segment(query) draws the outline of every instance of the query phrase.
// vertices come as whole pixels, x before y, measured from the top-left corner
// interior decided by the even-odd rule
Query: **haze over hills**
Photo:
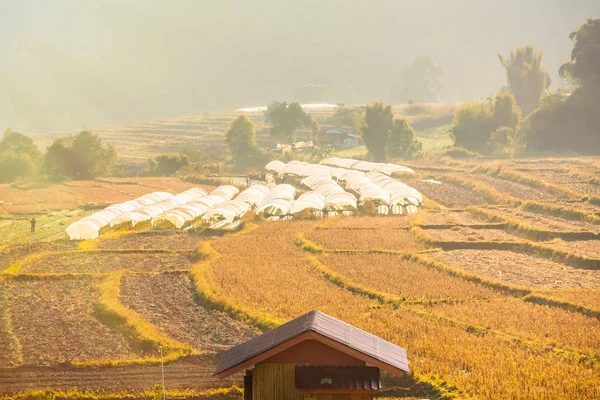
[[[25,0],[0,2],[0,50],[4,56],[0,69],[0,126],[12,125],[15,130],[31,133],[74,130],[149,119],[200,114],[205,111],[232,110],[239,107],[263,105],[275,99],[293,100],[296,87],[303,84],[320,84],[329,87],[327,102],[366,103],[376,99],[390,100],[390,92],[402,65],[417,55],[431,55],[444,72],[444,89],[439,100],[451,103],[466,98],[478,99],[506,84],[505,72],[496,54],[507,54],[520,46],[530,44],[544,53],[544,62],[553,80],[553,86],[563,85],[557,74],[559,65],[567,60],[573,45],[567,36],[587,19],[600,17],[600,3],[596,0],[551,0],[484,2],[476,0],[444,1],[280,1],[172,1],[110,0],[81,2],[72,0]]]

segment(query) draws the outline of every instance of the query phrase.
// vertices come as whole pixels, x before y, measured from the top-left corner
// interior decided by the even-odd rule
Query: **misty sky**
[[[480,98],[506,84],[505,73],[498,60],[497,53],[507,54],[522,45],[531,45],[544,52],[545,64],[555,84],[561,84],[557,74],[559,65],[568,59],[572,45],[568,35],[588,18],[600,18],[600,0],[388,0],[384,1],[300,0],[241,0],[237,1],[169,0],[0,0],[0,130],[9,125],[21,132],[62,131],[158,118],[200,114],[204,112],[265,104],[273,100],[293,100],[295,87],[304,84],[320,84],[329,86],[330,102],[351,102],[351,87],[355,88],[359,104],[388,98],[402,65],[416,55],[431,55],[444,72],[445,86],[441,101],[457,101]]]

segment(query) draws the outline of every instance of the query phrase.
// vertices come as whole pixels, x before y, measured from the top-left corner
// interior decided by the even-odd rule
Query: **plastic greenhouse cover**
[[[210,208],[212,208],[219,204],[221,204],[229,200],[229,199],[220,195],[209,194],[208,196],[205,196],[195,200],[194,203],[200,203],[205,205]]]
[[[293,200],[291,200],[280,198],[276,198],[264,202],[257,208],[256,212],[257,214],[274,215],[289,215]]]
[[[233,186],[229,185],[222,185],[217,188],[210,193],[212,195],[218,195],[226,198],[230,200],[239,193],[239,189]]]
[[[112,219],[141,207],[173,197],[172,194],[165,192],[153,192],[125,202],[112,205],[87,217],[85,217],[67,227],[66,231],[71,240],[94,239],[98,237],[100,229],[108,225]]]
[[[405,173],[414,174],[414,170],[408,167],[394,164],[384,164],[373,170],[390,176],[394,174],[395,173]]]
[[[292,205],[290,212],[291,214],[295,214],[308,209],[323,210],[325,207],[325,197],[319,193],[313,192],[306,192],[297,199]]]
[[[338,192],[340,193],[335,193],[328,196],[326,198],[325,206],[330,209],[335,209],[333,210],[342,209],[348,207],[352,207],[355,211],[357,208],[357,200],[355,196],[350,193],[346,192]]]
[[[239,194],[236,200],[246,202],[251,208],[261,203],[270,191],[270,189],[266,186],[261,184],[257,184],[249,187]]]
[[[285,163],[279,160],[275,160],[270,162],[265,165],[265,170],[270,172],[274,172],[278,174],[282,171],[281,170],[287,165]]]
[[[210,210],[203,216],[202,220],[208,221],[211,219],[223,219],[231,222],[235,219],[244,215],[249,209],[248,204],[244,202],[236,200],[230,200],[225,202]]]
[[[343,168],[352,169],[353,164],[354,164],[359,160],[350,159],[346,159],[335,157],[330,157],[332,158],[328,158],[321,160],[320,164],[326,165]]]

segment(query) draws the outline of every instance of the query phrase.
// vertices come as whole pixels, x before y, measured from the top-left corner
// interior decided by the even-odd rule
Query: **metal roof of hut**
[[[315,340],[344,353],[363,361],[368,365],[377,367],[396,375],[402,375],[409,372],[408,360],[405,349],[319,311],[311,311],[303,315],[248,341],[230,349],[222,354],[220,361],[214,374],[220,377],[226,377],[241,370],[249,368],[293,346],[306,340]]]

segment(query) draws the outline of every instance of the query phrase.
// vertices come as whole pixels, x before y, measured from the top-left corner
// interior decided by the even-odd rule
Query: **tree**
[[[392,96],[395,101],[404,102],[412,101],[415,102],[435,102],[439,101],[439,95],[443,87],[443,80],[442,82],[443,70],[437,66],[431,56],[418,56],[413,58],[410,63],[405,63],[400,72],[400,83],[392,90]]]
[[[417,139],[413,129],[404,119],[395,119],[393,127],[387,139],[387,152],[390,157],[394,157],[413,158],[421,153],[422,149],[422,143]]]
[[[48,149],[45,159],[45,167],[46,171],[50,176],[57,177],[65,176],[70,178],[83,180],[90,179],[103,175],[109,172],[116,159],[116,151],[112,145],[105,145],[97,134],[84,130],[78,134],[56,139]]]
[[[543,106],[531,114],[520,128],[518,134],[520,140],[525,141],[527,149],[535,151],[546,150],[561,152],[574,151],[584,154],[600,154],[600,114],[597,109],[600,102],[600,19],[589,19],[575,32],[571,33],[570,37],[574,44],[570,60],[560,67],[559,72],[562,77],[571,79],[576,86],[572,93],[564,91],[558,91],[550,94],[543,99]]]
[[[251,157],[252,153],[256,152],[256,128],[253,122],[244,115],[240,115],[231,122],[226,133],[226,141],[231,151],[233,160],[236,165],[244,164]]]
[[[455,113],[452,133],[456,146],[482,153],[492,150],[490,147],[490,137],[492,133],[502,126],[512,129],[516,128],[520,121],[521,113],[512,94],[505,92],[497,94],[493,101],[486,100],[484,103],[468,103],[460,107]]]
[[[306,84],[297,87],[295,93],[295,97],[298,102],[305,103],[317,103],[325,101],[326,95],[328,91],[328,87],[326,85]]]
[[[394,125],[392,110],[391,105],[385,105],[379,101],[367,106],[365,112],[365,123],[361,130],[363,140],[373,160],[378,161],[385,161],[387,157],[386,150],[387,142],[387,138]]]
[[[0,141],[0,182],[11,182],[15,180],[34,176],[37,173],[41,158],[41,152],[35,144],[32,139],[20,133],[14,132],[9,127],[5,132]]]
[[[569,77],[576,81],[582,87],[591,86],[598,87],[600,76],[600,19],[588,19],[578,30],[570,34],[570,39],[575,42],[571,55],[570,60],[560,67],[559,72],[562,77]]]
[[[163,154],[154,158],[148,160],[149,169],[148,174],[154,176],[171,176],[173,175],[182,168],[190,165],[191,163],[187,155],[183,154],[170,154]]]
[[[347,107],[343,105],[338,105],[338,107],[334,110],[334,114],[331,118],[330,123],[339,128],[348,128],[352,131],[358,133],[361,129],[363,118],[363,113],[356,107]]]
[[[315,124],[311,116],[304,111],[299,103],[295,102],[289,104],[286,102],[279,102],[275,101],[268,106],[265,112],[265,121],[271,125],[271,135],[275,137],[285,138],[288,143],[293,143],[294,132],[301,127],[314,130],[318,129],[318,124]]]
[[[494,107],[493,111],[494,123],[496,127],[505,126],[513,129],[516,128],[521,118],[521,111],[517,105],[515,98],[511,93],[506,92],[502,92],[497,94],[494,101]]]
[[[551,82],[550,76],[542,64],[543,53],[536,53],[531,45],[519,48],[507,57],[499,56],[500,61],[506,70],[509,87],[516,100],[523,114],[527,115],[537,108],[540,103],[540,99],[544,91],[550,86]]]

